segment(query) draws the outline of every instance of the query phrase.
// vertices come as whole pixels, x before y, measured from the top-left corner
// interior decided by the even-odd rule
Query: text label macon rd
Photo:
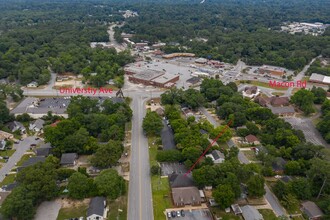
[[[110,94],[114,91],[110,88],[104,88],[102,87],[98,89],[97,88],[93,88],[87,87],[89,88],[60,88],[60,93],[69,94],[90,94],[94,95],[103,93],[104,94]]]
[[[302,81],[300,80],[296,82],[281,82],[273,80],[274,81],[269,81],[269,87],[273,87],[284,88],[294,87],[305,88],[307,84],[307,81]]]

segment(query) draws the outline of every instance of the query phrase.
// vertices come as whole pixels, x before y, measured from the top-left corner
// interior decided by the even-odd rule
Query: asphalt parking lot
[[[174,217],[168,218],[167,216],[167,220],[175,219],[186,220],[213,220],[212,215],[209,210],[205,209],[199,209],[197,210],[186,210],[184,211],[185,215],[184,217],[180,216],[181,217]]]
[[[177,163],[161,163],[161,170],[162,176],[167,176],[174,173],[178,174],[182,174],[187,172],[188,171],[185,166],[185,165]]]
[[[284,118],[284,120],[288,122],[296,129],[302,130],[305,136],[307,142],[310,142],[316,145],[320,145],[329,146],[322,137],[320,133],[318,132],[310,119],[306,118],[299,118],[294,117],[290,118]]]

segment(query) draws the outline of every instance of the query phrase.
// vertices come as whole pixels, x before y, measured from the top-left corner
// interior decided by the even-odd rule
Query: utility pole
[[[318,200],[322,192],[327,180],[327,177],[325,177],[325,178],[322,185],[318,195],[317,197],[317,201]]]

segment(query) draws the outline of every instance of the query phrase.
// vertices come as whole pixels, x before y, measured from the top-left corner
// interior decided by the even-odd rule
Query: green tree
[[[216,202],[219,204],[220,208],[224,209],[228,207],[234,202],[235,198],[235,194],[232,189],[230,185],[219,185],[213,192],[213,196]]]
[[[68,182],[68,186],[67,186],[69,193],[68,192],[69,197],[70,197],[74,199],[81,199],[85,198],[89,196],[92,188],[93,188],[93,183],[92,179],[89,179],[86,175],[82,174],[79,172],[75,172],[69,177]]]
[[[100,175],[95,178],[95,183],[97,187],[98,191],[100,195],[108,197],[112,200],[113,200],[124,194],[126,191],[126,184],[124,179],[120,176],[118,174],[116,170],[109,169],[101,172]]]
[[[124,148],[120,142],[111,140],[106,144],[101,144],[96,151],[96,152],[91,159],[91,162],[93,166],[101,168],[108,168],[115,165],[117,163],[121,156]]]
[[[302,89],[297,92],[291,97],[291,102],[295,104],[307,115],[311,114],[311,113],[315,112],[314,108],[313,107],[314,94],[310,91],[305,89]]]
[[[12,191],[10,195],[6,198],[1,207],[1,213],[7,218],[16,218],[19,220],[32,220],[36,211],[36,209],[34,206],[34,200],[30,193],[28,189],[27,189],[23,186],[19,186]]]
[[[221,134],[221,135],[218,140],[218,142],[224,143],[225,142],[229,140],[232,136],[232,132],[230,128],[226,126],[221,126],[217,127],[210,132],[210,138],[214,139]]]
[[[248,191],[250,196],[255,197],[260,197],[264,195],[266,193],[264,187],[264,182],[265,182],[263,177],[259,175],[255,175],[251,176],[247,183]]]
[[[198,169],[194,169],[192,173],[193,177],[194,180],[199,187],[210,186],[214,185],[214,176],[216,176],[216,173],[212,166],[211,166],[205,165],[207,166],[202,166],[202,167]]]
[[[311,186],[310,182],[305,178],[297,178],[299,179],[295,179],[290,182],[289,183],[289,188],[291,193],[301,200],[307,200],[311,198],[312,197]]]
[[[161,118],[156,112],[150,111],[149,113],[148,111],[143,121],[143,122],[142,126],[147,135],[148,136],[159,135],[163,127],[162,119]]]

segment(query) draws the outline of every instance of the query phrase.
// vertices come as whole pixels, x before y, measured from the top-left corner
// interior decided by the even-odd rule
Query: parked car
[[[13,142],[16,144],[19,144],[19,141],[17,140]]]
[[[177,217],[181,217],[181,212],[179,211],[177,211]]]
[[[181,216],[184,217],[185,215],[185,214],[184,210],[181,210]]]
[[[167,212],[167,217],[170,218],[171,218],[171,212]]]
[[[3,156],[3,159],[9,159],[9,156]]]
[[[39,140],[41,138],[37,137],[36,136],[35,140]]]
[[[174,211],[172,211],[171,214],[173,218],[176,217],[176,212]]]
[[[32,144],[29,146],[34,147],[36,146],[36,144]]]

